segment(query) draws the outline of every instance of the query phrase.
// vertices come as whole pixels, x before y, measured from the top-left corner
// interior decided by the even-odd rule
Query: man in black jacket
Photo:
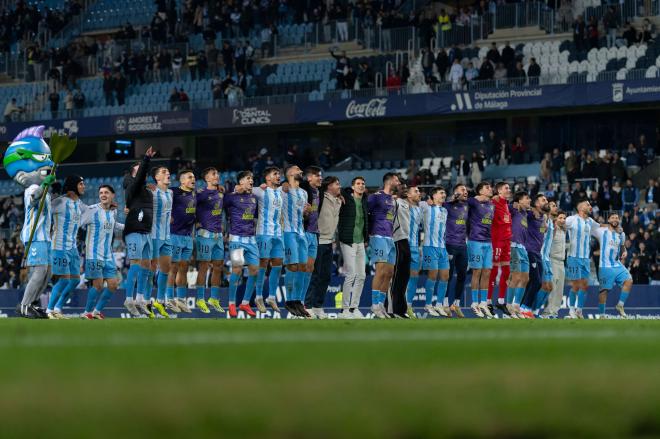
[[[151,249],[151,233],[153,217],[153,194],[145,186],[150,160],[157,152],[150,146],[141,161],[133,165],[129,174],[125,176],[123,186],[126,196],[126,207],[127,213],[124,231],[124,238],[127,250],[127,257],[130,262],[125,291],[126,295],[124,305],[131,315],[138,317],[141,311],[150,316],[154,316],[143,297],[150,285],[150,273]],[[137,300],[132,299],[137,281]]]
[[[365,249],[368,242],[368,219],[367,201],[364,195],[366,191],[366,183],[363,177],[354,177],[350,188],[345,188],[342,192],[345,202],[341,207],[339,215],[338,236],[344,263],[345,278],[342,293],[342,312],[339,317],[348,319],[363,318],[358,308],[366,277],[365,270]]]

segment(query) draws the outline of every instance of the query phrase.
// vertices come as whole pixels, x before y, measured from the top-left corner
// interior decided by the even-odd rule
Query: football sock
[[[480,294],[479,290],[477,289],[473,289],[471,290],[472,302],[473,304],[479,302]]]
[[[514,298],[515,292],[518,289],[510,287],[507,289],[506,296],[506,302],[507,304],[511,304]]]
[[[134,299],[134,293],[138,280],[141,270],[140,264],[132,264],[129,268],[127,275],[125,294],[125,298],[132,300]]]
[[[484,290],[479,290],[480,292],[480,302],[485,305],[488,298],[488,290],[486,289]]]
[[[260,267],[257,275],[255,288],[256,290],[256,298],[262,298],[263,296],[263,291],[265,280],[266,268]]]
[[[268,288],[269,292],[268,297],[277,298],[277,290],[279,286],[280,274],[281,274],[282,266],[272,266],[269,276],[268,284]]]
[[[184,286],[181,287],[177,286],[176,289],[176,295],[178,299],[183,299],[184,301],[187,297],[187,288]]]
[[[242,304],[249,304],[250,300],[251,300],[253,295],[256,282],[256,279],[257,275],[248,275],[244,294],[242,302]]]
[[[623,306],[625,303],[630,293],[629,291],[624,291],[622,290],[620,294],[618,305],[619,304]]]
[[[372,305],[378,305],[379,303],[380,296],[380,292],[377,290],[372,290]]]
[[[582,290],[579,290],[577,296],[577,307],[578,309],[582,309],[584,307],[586,300],[587,296],[587,292]]]
[[[492,299],[494,289],[500,267],[496,266],[494,266],[490,271],[488,287],[487,292],[487,297],[488,299]]]
[[[304,277],[306,273],[301,271],[298,271],[293,273],[293,287],[296,293],[296,300],[301,301],[303,300],[303,293],[302,288],[304,281]]]
[[[168,275],[167,273],[159,272],[157,278],[157,297],[160,302],[162,302],[166,299],[167,285]]]
[[[520,305],[522,301],[522,299],[524,295],[525,289],[524,287],[520,287],[515,289],[514,298],[514,303]]]
[[[431,305],[436,285],[436,280],[433,280],[429,278],[427,278],[425,285],[425,305]]]
[[[68,279],[60,278],[53,287],[51,293],[48,304],[47,309],[52,311],[62,292],[68,284]]]
[[[102,293],[100,298],[95,308],[96,311],[101,312],[104,308],[112,296],[112,292],[107,288],[105,288]]]
[[[539,310],[545,303],[547,298],[550,292],[542,289],[538,292],[536,299],[535,306],[535,310]]]
[[[212,300],[213,299],[219,299],[220,287],[216,286],[212,286],[210,292]]]
[[[447,289],[447,282],[441,280],[437,282],[437,304],[440,305],[444,303]]]
[[[499,281],[499,286],[498,299],[503,299],[497,303],[504,303],[504,299],[507,293],[508,287],[507,283],[510,275],[510,265],[506,265],[501,267],[501,273]]]
[[[74,278],[72,279],[67,279],[67,284],[61,294],[55,306],[55,310],[61,311],[61,310],[68,299],[69,295],[76,287],[80,280],[79,278]]]
[[[97,290],[92,285],[92,287],[88,289],[87,299],[86,303],[85,312],[88,313],[92,312],[96,303],[97,298],[98,294]]]
[[[241,276],[232,272],[230,276],[229,287],[229,303],[231,304],[235,304],[236,302],[237,291]]]
[[[173,299],[174,295],[174,291],[175,287],[172,285],[167,285],[165,291],[165,300],[169,300]]]
[[[196,289],[196,296],[198,300],[204,300],[205,298],[205,287],[203,286],[197,286]]]
[[[418,278],[417,276],[413,277],[410,277],[407,287],[406,296],[406,300],[408,304],[412,304],[416,293]]]
[[[293,280],[293,272],[289,270],[286,270],[284,277],[284,281],[287,294],[287,300],[289,301],[293,301],[297,300],[296,297],[294,289]]]
[[[604,315],[606,311],[606,304],[600,304],[599,302],[598,308],[599,314]]]
[[[312,273],[310,272],[302,272],[302,278],[301,301],[305,301],[309,287],[311,281]]]
[[[147,301],[150,300],[152,294],[151,281],[153,277],[153,272],[148,269],[141,268],[138,279],[137,289],[138,295],[142,295]]]
[[[575,308],[577,303],[577,292],[570,290],[569,295],[569,302],[568,304],[571,309]]]

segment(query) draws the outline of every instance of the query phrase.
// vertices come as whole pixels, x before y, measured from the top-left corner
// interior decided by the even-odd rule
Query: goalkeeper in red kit
[[[488,306],[492,314],[495,314],[492,297],[499,272],[499,284],[498,299],[495,308],[501,311],[503,315],[510,315],[506,307],[505,302],[507,287],[507,283],[510,273],[511,249],[511,239],[512,235],[511,222],[511,216],[508,203],[511,197],[511,190],[509,184],[505,182],[500,182],[495,185],[496,194],[492,199],[495,208],[491,231],[492,236],[493,258],[493,268],[490,273],[488,288]]]

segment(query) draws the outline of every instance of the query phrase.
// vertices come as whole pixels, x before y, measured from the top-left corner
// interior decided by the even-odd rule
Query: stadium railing
[[[549,85],[572,84],[585,84],[593,82],[611,82],[624,79],[652,80],[658,78],[657,74],[652,78],[647,77],[647,69],[631,69],[626,72],[624,78],[619,71],[608,71],[600,72],[595,78],[586,72],[578,72],[554,74],[548,74],[532,78],[512,78],[470,81],[457,91],[451,82],[444,82],[432,85],[409,85],[393,88],[382,87],[363,89],[356,89],[330,90],[323,92],[317,90],[310,93],[285,94],[249,97],[239,96],[232,100],[223,99],[214,102],[207,99],[200,101],[190,101],[189,109],[233,108],[321,101],[337,101],[364,98],[385,98],[389,96],[432,93],[452,93],[470,91],[480,91],[535,87]],[[43,120],[44,111],[31,111],[27,109],[22,113],[15,116],[14,121]],[[50,112],[46,118],[50,120]]]

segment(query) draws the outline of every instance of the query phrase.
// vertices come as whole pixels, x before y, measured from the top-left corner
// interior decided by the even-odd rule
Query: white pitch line
[[[515,330],[504,330],[500,331],[484,330],[450,331],[432,330],[395,331],[391,330],[351,331],[296,331],[292,332],[274,331],[267,333],[242,333],[215,331],[207,331],[188,334],[158,334],[151,336],[127,334],[88,337],[55,335],[51,334],[39,335],[9,336],[0,336],[0,348],[23,347],[63,348],[68,347],[92,347],[173,346],[262,344],[317,344],[397,342],[483,341],[512,340],[559,340],[582,339],[586,340],[623,338],[638,339],[654,338],[660,340],[660,331],[652,330],[631,331],[611,330],[601,330],[593,331],[556,329],[545,331]]]

